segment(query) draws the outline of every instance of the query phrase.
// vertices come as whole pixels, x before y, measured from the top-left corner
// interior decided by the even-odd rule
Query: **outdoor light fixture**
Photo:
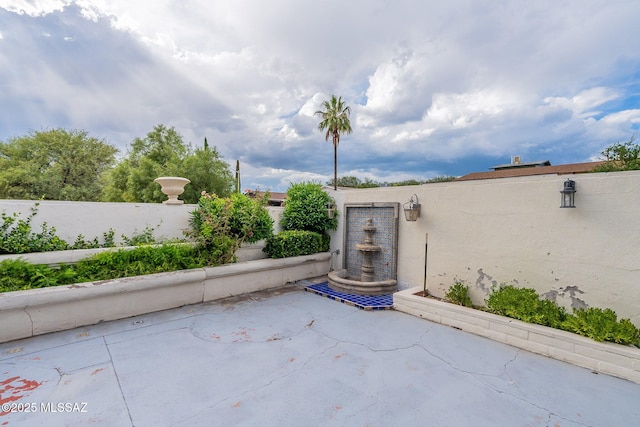
[[[329,219],[333,219],[335,215],[336,208],[334,207],[336,206],[329,202],[326,204],[327,214],[327,215]]]
[[[420,214],[420,210],[421,206],[418,202],[418,198],[415,194],[411,196],[410,200],[404,203],[403,205],[405,216],[406,221],[416,221]]]
[[[561,195],[561,208],[575,208],[575,201],[576,185],[575,181],[571,180],[572,179],[567,179],[564,183],[563,190],[560,191]]]

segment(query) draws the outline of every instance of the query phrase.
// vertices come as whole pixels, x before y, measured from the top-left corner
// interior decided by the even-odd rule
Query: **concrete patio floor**
[[[0,414],[1,426],[266,426],[640,426],[640,385],[586,370],[395,311],[365,311],[303,291],[304,282],[271,290],[22,340],[0,344],[0,400],[18,412]]]

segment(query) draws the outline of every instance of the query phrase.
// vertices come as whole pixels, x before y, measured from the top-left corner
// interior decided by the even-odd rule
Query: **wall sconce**
[[[564,183],[563,190],[560,191],[561,195],[561,208],[575,208],[575,199],[576,185],[575,181],[571,180],[572,179],[567,179]]]
[[[405,216],[406,221],[416,221],[420,214],[420,210],[421,206],[418,202],[418,198],[415,194],[411,196],[410,200],[404,203],[403,205]]]
[[[326,204],[327,214],[327,215],[329,219],[333,219],[335,215],[336,208],[334,207],[336,206],[329,202]]]

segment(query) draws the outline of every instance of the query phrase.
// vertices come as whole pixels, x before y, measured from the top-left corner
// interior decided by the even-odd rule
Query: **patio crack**
[[[490,384],[483,380],[483,377],[491,377],[505,380],[507,385],[513,385],[515,383],[508,374],[509,365],[515,362],[520,354],[524,350],[517,349],[513,357],[504,363],[501,374],[489,374],[463,369],[455,365],[444,358],[435,354],[427,349],[423,344],[416,344],[416,346],[422,348],[425,352],[444,363],[455,371],[470,375],[483,386],[495,393],[508,396],[544,412],[547,414],[547,425],[551,425],[553,416],[564,421],[571,422],[581,426],[593,427],[579,420],[564,417],[542,406],[534,403],[526,398],[504,390]]]
[[[203,408],[187,418],[180,420],[178,424],[182,425],[190,419],[199,417],[203,413],[213,409],[227,402],[237,402],[233,406],[239,405],[239,403],[248,395],[255,392],[269,387],[303,369],[316,358],[320,357],[331,350],[336,348],[341,343],[337,341],[332,344],[326,346],[323,350],[316,353],[307,358],[301,365],[279,375],[277,375],[260,385],[253,386],[232,396],[229,396],[219,400]],[[306,327],[299,333],[307,329]]]
[[[122,400],[126,409],[127,415],[131,422],[131,426],[134,426],[135,424],[133,420],[130,408],[123,390],[121,381],[116,368],[113,362],[113,357],[111,353],[109,345],[106,341],[105,337],[103,337],[104,344],[106,348],[107,352],[109,356],[108,364],[110,364],[112,368]]]

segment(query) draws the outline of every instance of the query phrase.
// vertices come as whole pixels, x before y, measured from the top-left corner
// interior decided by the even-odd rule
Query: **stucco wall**
[[[574,175],[577,186],[576,209],[560,209],[560,191],[567,176],[551,175],[428,184],[416,186],[328,191],[336,200],[340,214],[344,204],[395,202],[403,204],[415,193],[423,207],[417,222],[407,222],[400,210],[397,277],[401,289],[424,285],[426,259],[426,284],[430,292],[440,297],[457,279],[469,285],[474,302],[480,304],[487,296],[492,286],[507,283],[533,288],[567,306],[583,306],[608,307],[640,326],[640,171]],[[42,201],[33,225],[37,228],[43,220],[56,228],[60,236],[72,242],[79,233],[90,239],[113,227],[117,237],[144,231],[145,227],[157,227],[153,235],[165,238],[182,237],[182,231],[188,227],[189,213],[195,205],[170,206],[159,204],[55,202]],[[344,266],[343,221],[339,221],[339,229],[332,233],[332,251],[340,249],[340,254],[332,254],[332,267],[337,270]],[[0,200],[0,211],[28,213],[34,201]],[[283,208],[270,208],[271,215],[277,220]]]
[[[428,290],[439,297],[457,280],[470,286],[474,303],[483,303],[492,286],[507,283],[533,288],[568,307],[591,306],[615,309],[619,316],[628,317],[640,327],[640,172],[626,172],[573,175],[577,188],[575,209],[560,209],[560,191],[567,176],[552,175],[426,184],[419,186],[329,191],[337,200],[339,209],[345,203],[388,202],[406,202],[414,192],[422,205],[421,215],[417,222],[406,222],[401,211],[398,242],[398,278],[401,288],[424,285],[426,257],[426,282]],[[341,249],[344,231],[341,227],[332,234],[332,249]],[[343,260],[342,254],[333,256],[334,266],[339,267]]]
[[[116,242],[121,243],[123,234],[127,237],[144,232],[147,227],[154,228],[153,235],[158,239],[184,238],[183,232],[189,228],[189,220],[190,214],[197,206],[192,204],[174,205],[135,203],[72,202],[60,201],[39,201],[38,212],[32,222],[33,232],[38,232],[44,221],[50,227],[55,227],[57,235],[69,243],[73,243],[78,235],[82,234],[87,241],[97,237],[102,241],[103,234],[111,229],[115,230]],[[36,202],[24,200],[0,200],[0,212],[5,212],[10,215],[16,212],[20,213],[20,218],[26,219]],[[279,231],[277,221],[283,208],[277,207],[269,207],[270,216],[276,221],[274,228]]]

